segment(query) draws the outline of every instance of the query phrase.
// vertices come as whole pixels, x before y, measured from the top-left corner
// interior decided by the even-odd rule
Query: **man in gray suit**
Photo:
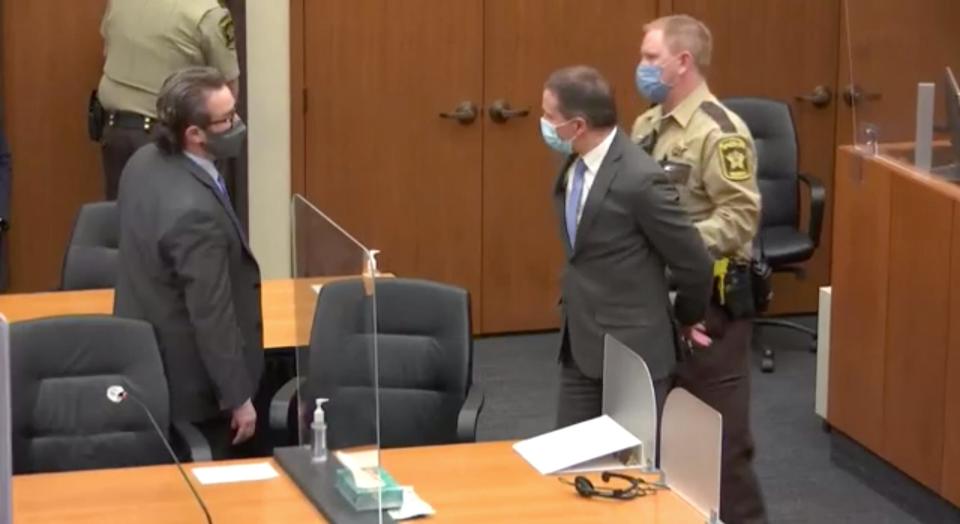
[[[561,374],[557,425],[562,427],[601,415],[603,335],[609,333],[643,357],[652,373],[658,405],[664,402],[676,361],[676,333],[673,321],[679,322],[684,343],[709,344],[701,325],[710,295],[713,263],[698,233],[679,204],[678,192],[668,181],[659,165],[617,128],[617,114],[611,88],[597,71],[584,65],[557,70],[547,80],[543,94],[541,132],[548,146],[569,156],[556,179],[554,197],[567,259],[562,281],[562,313]],[[677,293],[675,303],[671,309],[666,271],[669,267]]]
[[[120,229],[119,271],[114,309],[117,316],[146,320],[154,325],[170,389],[172,419],[194,422],[206,436],[216,459],[250,454],[258,416],[253,404],[263,367],[260,279],[259,267],[249,247],[214,161],[238,156],[246,128],[235,112],[235,100],[223,75],[210,67],[197,67],[180,70],[165,81],[156,104],[161,127],[157,141],[138,150],[124,168],[119,191]]]

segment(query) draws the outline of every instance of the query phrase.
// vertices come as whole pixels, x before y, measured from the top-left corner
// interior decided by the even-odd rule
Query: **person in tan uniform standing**
[[[121,172],[130,156],[154,137],[157,122],[156,101],[162,84],[172,73],[191,66],[212,66],[222,73],[235,97],[238,93],[239,71],[232,17],[228,10],[216,0],[110,0],[101,23],[101,31],[105,44],[105,65],[96,96],[103,109],[103,125],[101,141],[106,200],[115,200]]]
[[[688,212],[715,261],[714,271],[716,284],[706,320],[706,333],[713,340],[704,347],[691,347],[677,370],[676,384],[688,390],[723,414],[723,432],[720,519],[731,524],[767,522],[762,493],[752,465],[754,445],[750,428],[750,353],[753,315],[756,307],[750,287],[752,244],[760,222],[760,199],[756,178],[755,144],[747,127],[739,117],[720,103],[710,90],[704,76],[710,63],[712,38],[706,25],[684,14],[660,18],[646,25],[636,77],[639,93],[656,105],[635,120],[631,137],[662,165],[679,192],[681,204]]]

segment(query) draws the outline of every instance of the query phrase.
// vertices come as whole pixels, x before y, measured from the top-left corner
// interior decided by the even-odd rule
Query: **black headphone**
[[[627,500],[648,495],[661,488],[658,484],[647,483],[644,479],[623,474],[605,471],[601,473],[601,480],[606,484],[613,478],[620,479],[628,482],[629,486],[625,488],[597,487],[585,476],[575,476],[573,483],[563,478],[558,478],[562,483],[574,486],[579,495],[586,498],[598,497],[622,500]]]

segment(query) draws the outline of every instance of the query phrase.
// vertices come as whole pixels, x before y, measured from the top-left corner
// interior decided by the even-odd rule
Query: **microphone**
[[[208,524],[212,524],[212,520],[207,507],[187,476],[180,462],[167,439],[155,419],[148,407],[135,396],[131,395],[120,385],[112,385],[107,388],[106,393],[107,398],[112,402],[116,404],[120,404],[127,399],[131,399],[143,409],[176,465],[182,477],[190,489],[195,499],[203,511]]]

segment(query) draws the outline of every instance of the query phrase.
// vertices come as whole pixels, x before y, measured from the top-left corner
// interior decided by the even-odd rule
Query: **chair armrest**
[[[807,232],[815,248],[819,247],[826,199],[826,190],[822,183],[817,179],[809,175],[799,172],[798,177],[800,181],[807,185],[810,193],[810,219]]]
[[[481,389],[477,385],[472,385],[469,390],[463,405],[458,416],[457,425],[457,437],[459,442],[475,442],[478,419],[484,403],[484,395]]]
[[[293,377],[280,388],[276,392],[271,400],[269,411],[269,427],[273,430],[284,430],[288,429],[288,422],[290,409],[292,404],[296,399],[298,391],[305,383],[305,377]]]
[[[176,421],[172,423],[172,429],[185,444],[189,451],[191,461],[196,462],[209,461],[213,460],[212,453],[210,446],[203,434],[194,426],[190,423],[185,421]]]

